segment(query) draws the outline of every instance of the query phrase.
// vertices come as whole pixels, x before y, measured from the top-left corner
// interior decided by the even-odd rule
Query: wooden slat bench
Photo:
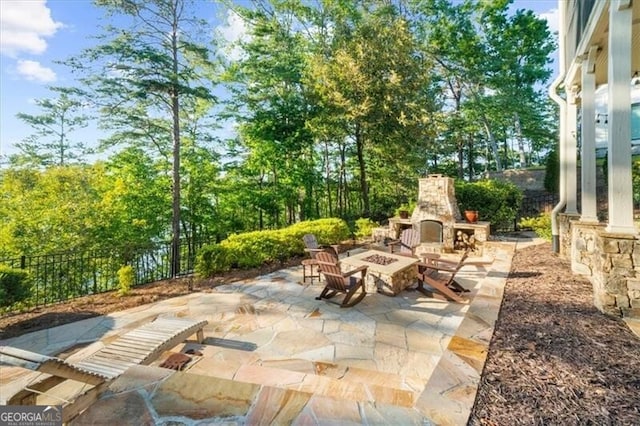
[[[15,394],[7,401],[7,405],[26,405],[35,404],[37,395],[69,379],[93,385],[97,387],[118,377],[133,365],[147,365],[159,357],[163,352],[172,348],[195,334],[199,343],[204,340],[203,329],[208,321],[197,321],[186,318],[168,317],[159,317],[153,321],[124,334],[111,343],[90,356],[78,362],[71,363],[56,357],[52,357],[8,346],[0,346],[0,364],[20,367],[52,375],[33,384]]]

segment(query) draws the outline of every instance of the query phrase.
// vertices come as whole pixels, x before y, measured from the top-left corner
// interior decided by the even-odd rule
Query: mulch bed
[[[640,339],[629,330],[622,320],[601,313],[593,307],[591,283],[571,274],[569,264],[552,253],[550,245],[544,244],[517,251],[513,261],[512,270],[506,284],[504,298],[475,402],[469,421],[469,425],[640,425]],[[234,271],[211,280],[190,283],[186,280],[155,283],[135,288],[129,296],[117,297],[112,293],[91,296],[25,313],[0,317],[0,339],[7,338],[93,316],[100,315],[196,291],[207,291],[220,284],[253,277],[300,263],[300,258],[284,263],[246,271]]]
[[[505,294],[474,405],[469,421],[469,425],[640,425],[640,338],[633,334],[621,319],[605,315],[593,307],[591,283],[570,273],[570,265],[552,252],[549,243],[519,250],[513,259],[512,270],[506,283]]]

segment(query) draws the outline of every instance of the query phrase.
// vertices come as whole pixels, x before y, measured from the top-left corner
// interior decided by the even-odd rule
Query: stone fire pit
[[[416,273],[414,264],[420,261],[416,258],[388,253],[384,253],[374,250],[369,250],[362,253],[347,257],[341,260],[341,264],[346,272],[364,265],[368,266],[367,273],[365,277],[365,288],[367,293],[373,293],[380,292],[387,295],[395,296],[408,287],[412,286],[416,281]]]
[[[372,255],[362,259],[362,260],[367,262],[372,263],[379,265],[388,265],[392,263],[397,261],[397,259],[377,254],[373,254],[375,255]]]

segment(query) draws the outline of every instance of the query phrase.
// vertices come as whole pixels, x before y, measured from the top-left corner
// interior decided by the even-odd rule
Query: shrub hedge
[[[355,221],[355,236],[360,239],[368,238],[372,237],[373,229],[380,226],[377,222],[374,221],[369,218],[360,218]]]
[[[117,273],[118,279],[118,296],[124,296],[128,295],[135,281],[135,275],[133,267],[130,265],[125,265],[120,268]]]
[[[542,213],[536,217],[529,217],[521,219],[519,225],[522,228],[529,228],[533,230],[539,237],[544,239],[548,241],[552,241],[551,215],[547,213]]]
[[[28,272],[24,270],[11,268],[5,265],[0,265],[0,306],[10,306],[18,302],[21,302],[27,299],[31,294],[31,283]]]
[[[304,244],[302,238],[305,234],[314,234],[320,244],[326,245],[338,243],[350,237],[351,232],[345,220],[334,218],[303,221],[282,229],[272,230],[255,231],[238,234],[233,234],[218,244],[212,244],[202,247],[197,256],[195,267],[196,275],[202,278],[226,271],[233,267],[244,268],[256,267],[276,261],[283,261],[297,255],[304,255]]]
[[[455,185],[456,197],[461,214],[464,210],[477,210],[481,221],[490,221],[492,229],[510,228],[516,218],[522,202],[523,195],[521,190],[517,186],[510,182],[494,180],[485,180],[474,182],[467,182],[456,180]]]

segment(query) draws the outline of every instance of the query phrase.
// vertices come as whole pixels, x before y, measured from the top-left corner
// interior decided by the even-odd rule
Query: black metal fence
[[[117,272],[123,265],[133,266],[134,274],[134,286],[171,278],[171,243],[162,243],[150,247],[117,249],[100,251],[76,252],[67,252],[45,255],[29,256],[0,260],[0,263],[13,268],[27,270],[32,283],[31,296],[26,303],[31,306],[43,306],[83,296],[115,290],[119,286]],[[180,246],[180,263],[176,276],[184,276],[193,273],[197,250],[209,241],[182,240]]]
[[[517,216],[521,218],[538,216],[541,213],[551,213],[552,209],[556,206],[559,201],[559,194],[541,194],[543,195],[532,196],[524,198]]]
[[[522,203],[512,224],[504,224],[496,229],[492,228],[492,232],[512,232],[520,230],[518,224],[521,219],[528,217],[535,217],[542,213],[551,213],[552,209],[556,206],[559,201],[559,196],[556,194],[540,194],[542,195],[528,196],[522,199]]]

